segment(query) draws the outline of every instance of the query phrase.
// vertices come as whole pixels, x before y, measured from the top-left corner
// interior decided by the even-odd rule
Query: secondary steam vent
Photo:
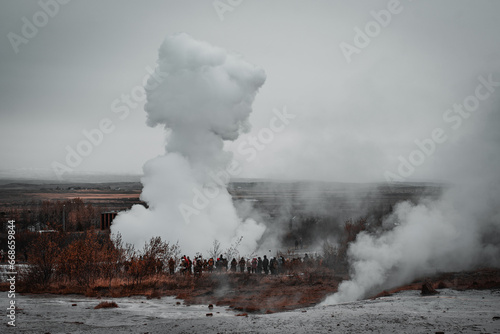
[[[209,249],[215,238],[226,247],[243,235],[240,247],[242,253],[253,251],[265,229],[264,225],[252,220],[241,221],[237,215],[230,196],[226,190],[232,154],[223,150],[223,140],[236,140],[240,133],[251,128],[248,120],[256,93],[267,77],[262,69],[246,62],[239,55],[231,54],[220,48],[195,40],[187,34],[182,33],[167,37],[160,47],[158,63],[153,76],[146,85],[147,101],[145,108],[149,126],[163,125],[168,133],[165,154],[151,160],[144,165],[143,188],[141,199],[149,204],[148,210],[140,205],[133,206],[131,210],[120,214],[116,217],[111,228],[113,233],[120,232],[124,241],[140,247],[153,236],[160,236],[165,240],[173,242],[179,241],[182,250],[186,253]]]

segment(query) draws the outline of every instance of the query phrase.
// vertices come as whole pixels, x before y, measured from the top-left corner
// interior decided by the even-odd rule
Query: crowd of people
[[[169,273],[173,275],[177,272],[188,274],[200,275],[204,272],[212,273],[231,272],[236,273],[236,272],[253,274],[276,275],[290,272],[294,270],[312,266],[321,266],[323,261],[321,257],[312,258],[305,254],[304,258],[296,257],[291,259],[281,256],[269,258],[265,255],[261,257],[246,258],[242,257],[238,261],[235,257],[230,261],[221,254],[218,258],[203,259],[201,256],[195,257],[192,261],[188,255],[182,257],[178,266],[176,261],[171,257],[168,262]]]

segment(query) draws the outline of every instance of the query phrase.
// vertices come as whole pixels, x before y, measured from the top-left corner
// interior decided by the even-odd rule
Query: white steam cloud
[[[497,107],[491,114],[475,114],[475,120],[470,120],[467,134],[442,149],[435,158],[455,179],[454,184],[446,189],[438,201],[424,198],[416,205],[406,202],[399,203],[392,214],[384,220],[384,225],[396,227],[377,234],[362,232],[348,250],[348,255],[351,268],[351,279],[340,284],[337,293],[327,298],[322,305],[342,303],[369,297],[383,290],[409,283],[414,279],[442,272],[468,270],[484,266],[500,267],[500,135],[497,130],[500,123],[500,114]]]
[[[252,110],[252,104],[258,90],[263,84],[266,77],[263,70],[242,60],[240,56],[228,53],[224,50],[193,39],[189,35],[181,33],[167,37],[160,47],[158,64],[153,76],[146,85],[147,101],[145,106],[149,126],[163,125],[167,131],[166,153],[149,161],[144,165],[143,188],[141,199],[148,203],[149,208],[134,204],[131,210],[118,215],[113,222],[112,233],[121,232],[124,241],[140,247],[153,236],[160,236],[165,240],[172,242],[179,241],[182,251],[187,254],[205,253],[216,239],[220,241],[223,247],[227,247],[239,238],[243,237],[239,250],[244,254],[252,252],[265,229],[264,225],[250,219],[243,221],[238,217],[230,196],[226,189],[232,154],[223,150],[224,140],[236,140],[240,133],[249,130],[248,118]]]
[[[469,205],[471,201],[467,197],[473,194],[472,188],[452,188],[438,202],[424,201],[415,206],[407,202],[398,204],[393,214],[388,218],[400,224],[390,231],[377,236],[362,233],[350,247],[349,254],[353,275],[351,280],[342,282],[337,293],[327,299],[324,304],[333,304],[361,299],[388,288],[407,283],[419,276],[431,275],[437,272],[458,271],[473,268],[479,265],[500,265],[500,253],[497,243],[484,244],[484,232],[498,229],[498,216],[488,218]]]

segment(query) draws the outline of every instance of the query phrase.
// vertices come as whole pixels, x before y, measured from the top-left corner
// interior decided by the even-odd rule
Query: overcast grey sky
[[[226,146],[243,167],[241,177],[311,179],[334,181],[383,181],[389,172],[406,180],[448,180],[453,172],[449,166],[467,161],[468,154],[484,150],[497,160],[500,88],[490,82],[500,82],[500,1],[445,1],[325,1],[257,0],[185,1],[77,0],[56,2],[52,0],[30,1],[0,1],[0,167],[1,171],[25,170],[25,175],[42,171],[52,172],[55,161],[77,172],[140,173],[146,161],[164,152],[164,129],[147,127],[143,101],[125,103],[124,96],[139,92],[138,87],[156,64],[158,48],[166,35],[184,31],[194,38],[242,55],[244,59],[264,69],[268,78],[257,95],[251,117],[252,130]],[[87,139],[83,133],[99,127],[106,118],[112,122],[89,154],[71,167],[66,163],[67,147],[76,150],[79,144]],[[273,108],[296,116],[269,139],[266,129],[275,115]],[[427,153],[413,153],[419,149],[415,141],[430,138],[435,129],[437,139]],[[401,157],[416,162],[408,173],[400,173]],[[458,114],[452,105],[465,103],[474,111]],[[258,146],[252,146],[251,138],[260,136]]]

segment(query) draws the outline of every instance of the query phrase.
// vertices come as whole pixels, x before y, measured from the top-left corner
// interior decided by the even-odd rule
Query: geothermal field
[[[295,0],[220,0],[201,2],[159,0],[20,0],[0,3],[0,112],[0,306],[4,311],[2,333],[500,333],[500,45],[498,41],[500,2],[493,0],[375,0],[310,2]]]
[[[498,291],[457,291],[444,289],[439,296],[421,297],[417,291],[402,292],[394,295],[373,300],[351,302],[330,306],[320,306],[283,313],[267,314],[253,314],[238,316],[237,312],[218,307],[209,310],[206,305],[178,305],[175,299],[148,300],[140,297],[116,299],[119,308],[94,310],[98,300],[76,296],[54,296],[48,295],[20,297],[22,322],[17,331],[23,333],[180,333],[377,333],[500,333],[500,297]]]
[[[336,263],[328,265],[325,244],[340,245],[345,235],[345,221],[366,217],[366,231],[386,231],[386,236],[399,230],[402,222],[392,220],[399,203],[412,203],[422,197],[439,198],[447,187],[439,184],[408,184],[390,188],[382,184],[351,184],[304,182],[277,182],[258,180],[233,181],[227,186],[234,204],[241,214],[250,212],[266,226],[266,232],[261,239],[255,256],[282,254],[288,259],[303,258],[305,254],[323,259],[324,265],[303,266],[274,275],[232,272],[205,272],[198,279],[181,273],[181,266],[173,276],[167,273],[150,277],[141,285],[133,285],[130,281],[116,278],[111,288],[97,280],[90,288],[81,289],[66,278],[58,278],[45,287],[38,285],[33,288],[18,282],[16,305],[17,331],[25,333],[51,332],[116,333],[130,332],[169,333],[203,332],[210,333],[283,333],[288,332],[393,333],[471,333],[475,332],[500,333],[500,271],[480,264],[473,266],[474,270],[453,272],[435,267],[439,255],[424,249],[418,249],[414,259],[407,257],[412,263],[400,264],[400,268],[415,268],[415,274],[408,279],[394,271],[383,280],[378,274],[388,260],[382,257],[373,259],[374,272],[358,272]],[[12,182],[0,186],[0,193],[8,204],[1,207],[5,215],[13,207],[35,210],[30,202],[23,202],[20,198],[35,198],[68,201],[78,196],[97,208],[104,205],[104,210],[118,210],[132,201],[141,203],[135,194],[140,193],[140,185],[130,182],[110,183],[71,183],[65,184]],[[436,294],[422,295],[422,286],[427,282],[437,290]],[[0,281],[8,283],[8,265],[0,266]],[[17,267],[18,272],[26,272],[31,264],[23,259]],[[94,309],[102,302],[115,302],[117,307]],[[426,267],[417,271],[420,259],[427,252]],[[393,253],[404,251],[388,241],[384,247],[394,247]],[[1,294],[2,300],[8,300],[8,292]],[[360,247],[354,241],[350,248]],[[4,291],[8,289],[8,284],[3,283]],[[299,238],[302,245],[294,245]],[[410,241],[404,247],[413,247]]]

